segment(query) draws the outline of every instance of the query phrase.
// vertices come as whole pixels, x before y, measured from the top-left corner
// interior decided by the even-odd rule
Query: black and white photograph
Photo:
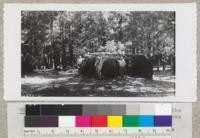
[[[196,5],[192,3],[186,4],[6,4],[4,8],[4,81],[5,99],[8,100],[58,101],[56,100],[67,101],[141,101],[186,101],[190,102],[196,100],[196,86],[197,82],[196,57],[196,30],[197,24]]]
[[[84,96],[105,97],[156,97],[171,96],[175,95],[175,60],[176,56],[175,47],[176,47],[175,38],[176,20],[174,11],[83,11],[21,11],[21,83],[22,87],[21,96],[75,96],[80,97]]]

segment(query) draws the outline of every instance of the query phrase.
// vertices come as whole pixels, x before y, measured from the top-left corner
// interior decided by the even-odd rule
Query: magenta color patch
[[[91,127],[91,117],[89,116],[76,116],[76,127]]]

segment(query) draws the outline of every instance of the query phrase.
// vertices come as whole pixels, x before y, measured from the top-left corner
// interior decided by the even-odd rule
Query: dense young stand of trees
[[[159,65],[163,64],[163,70],[166,64],[170,64],[174,68],[175,54],[175,12],[163,12],[159,11],[145,12],[134,11],[128,12],[116,12],[112,11],[108,12],[96,11],[54,11],[21,11],[21,47],[22,52],[21,56],[22,60],[22,74],[31,72],[35,69],[53,69],[57,70],[60,69],[65,70],[71,67],[76,67],[77,56],[99,52],[104,52],[125,55],[129,55],[142,54],[149,58],[151,58],[154,63]]]

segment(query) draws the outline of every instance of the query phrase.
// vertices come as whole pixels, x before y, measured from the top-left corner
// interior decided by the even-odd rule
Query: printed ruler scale
[[[171,138],[171,127],[156,128],[152,128],[148,127],[149,128],[25,128],[24,131],[24,137],[27,138],[42,138],[47,137],[60,138],[71,137],[75,138],[84,137],[110,137],[118,137],[137,138]]]

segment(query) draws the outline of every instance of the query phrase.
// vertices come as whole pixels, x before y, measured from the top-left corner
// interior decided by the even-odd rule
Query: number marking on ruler
[[[47,137],[60,138],[68,137],[77,138],[82,137],[80,138],[87,137],[109,137],[107,138],[118,137],[137,138],[171,138],[171,127],[153,128],[149,128],[151,127],[147,128],[24,128],[24,138],[43,138]]]

